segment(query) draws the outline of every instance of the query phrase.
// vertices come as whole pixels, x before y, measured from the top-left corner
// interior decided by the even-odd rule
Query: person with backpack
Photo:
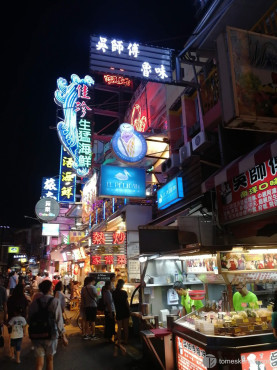
[[[42,370],[44,365],[44,357],[46,357],[46,370],[53,370],[53,357],[56,352],[59,337],[60,335],[65,346],[69,343],[68,342],[65,332],[61,306],[59,300],[52,295],[52,282],[48,280],[45,280],[39,284],[39,289],[42,294],[42,296],[34,300],[29,307],[28,324],[29,322],[29,336],[32,341],[36,358],[36,370]]]

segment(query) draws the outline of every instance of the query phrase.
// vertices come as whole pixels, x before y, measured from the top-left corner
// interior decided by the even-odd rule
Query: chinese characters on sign
[[[76,182],[76,175],[73,170],[73,159],[66,151],[62,145],[61,149],[60,168],[59,185],[58,200],[59,202],[68,203],[75,202]]]
[[[127,254],[126,245],[126,233],[121,231],[115,232],[92,232],[92,247],[91,264],[94,265],[104,264],[109,265],[113,264],[116,265],[123,265],[127,264],[127,259],[126,252]]]
[[[58,178],[49,178],[43,177],[42,184],[42,190],[41,197],[43,198],[48,197],[57,200],[58,194]]]
[[[94,84],[94,80],[89,76],[85,76],[85,79],[80,79],[77,75],[73,74],[71,77],[71,81],[69,85],[66,79],[60,77],[57,81],[57,89],[55,92],[55,100],[56,104],[62,107],[64,117],[64,121],[59,122],[57,126],[58,135],[63,145],[72,158],[73,160],[72,169],[77,172],[78,176],[84,177],[88,175],[90,171],[92,158],[92,131],[91,127],[92,113],[92,109],[91,88]]]
[[[109,85],[121,85],[127,87],[132,87],[133,83],[129,78],[126,78],[122,76],[111,75],[105,74],[103,77],[105,82]]]
[[[134,42],[126,42],[122,40],[114,39],[110,39],[100,36],[101,37],[91,36],[90,61],[90,66],[93,71],[108,73],[113,69],[113,73],[122,75],[148,79],[152,81],[167,82],[172,82],[172,73],[171,58],[172,50],[170,49],[147,46]]]
[[[205,350],[177,336],[176,337],[176,341],[175,341],[177,357],[177,365],[178,369],[183,370],[193,369],[202,370],[206,370],[207,368],[203,363],[203,358],[205,358],[206,354]]]
[[[226,182],[217,187],[217,192],[219,208],[219,215],[222,223],[234,220],[243,217],[272,209],[277,206],[277,157],[273,157],[266,162],[262,163],[232,179],[232,181]]]

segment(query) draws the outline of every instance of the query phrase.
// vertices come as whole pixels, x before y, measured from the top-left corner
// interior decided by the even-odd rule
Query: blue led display
[[[146,184],[145,186],[146,179],[145,174],[145,170],[141,168],[123,167],[113,166],[109,166],[101,165],[101,178],[99,196],[104,197],[111,197],[111,196],[128,198],[130,197],[145,198]]]
[[[162,210],[167,208],[173,204],[181,200],[184,196],[183,186],[183,182],[181,177],[176,177],[161,188],[157,191],[158,206],[159,207],[157,208]]]

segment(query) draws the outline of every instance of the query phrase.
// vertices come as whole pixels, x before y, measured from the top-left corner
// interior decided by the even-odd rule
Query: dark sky
[[[58,175],[59,167],[60,145],[56,130],[48,128],[56,125],[56,106],[53,100],[57,77],[63,77],[69,80],[71,74],[75,73],[82,77],[86,74],[94,75],[89,70],[89,35],[93,34],[98,35],[102,34],[128,41],[134,41],[181,50],[187,37],[191,34],[195,24],[192,1],[171,0],[170,2],[144,1],[134,2],[129,0],[117,2],[115,1],[71,0],[10,2],[2,10],[1,33],[2,37],[1,48],[2,61],[5,65],[1,72],[5,82],[2,84],[4,113],[1,124],[1,161],[2,167],[1,188],[0,225],[7,225],[15,227],[27,227],[32,220],[25,219],[24,215],[35,217],[34,207],[40,196],[42,177]]]

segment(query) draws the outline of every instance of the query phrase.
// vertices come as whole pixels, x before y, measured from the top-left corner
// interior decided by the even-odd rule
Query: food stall
[[[196,277],[204,283],[206,294],[206,298],[203,310],[189,314],[175,321],[172,331],[173,335],[175,359],[177,369],[248,369],[275,369],[277,365],[277,343],[272,333],[271,321],[272,303],[277,284],[277,249],[264,249],[235,247],[228,251],[216,252],[216,258],[217,268],[214,272],[196,273]],[[258,308],[253,304],[242,303],[241,311],[234,311],[232,298],[235,286],[240,283],[245,284],[248,290],[253,292],[258,298],[257,304]],[[217,304],[213,304],[214,299]]]

